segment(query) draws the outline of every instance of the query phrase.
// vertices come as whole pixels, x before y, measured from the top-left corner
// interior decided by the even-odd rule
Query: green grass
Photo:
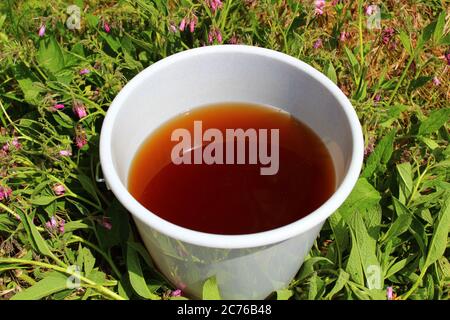
[[[450,279],[448,230],[450,226],[449,142],[449,65],[444,57],[450,46],[448,8],[443,1],[378,1],[382,10],[381,30],[367,30],[363,1],[327,2],[324,15],[314,16],[314,1],[274,0],[246,1],[226,0],[215,13],[203,1],[121,0],[116,1],[96,0],[74,1],[82,10],[80,30],[69,30],[66,25],[68,1],[4,0],[0,5],[0,191],[12,194],[0,200],[0,299],[170,299],[172,288],[154,268],[149,257],[135,236],[134,227],[126,213],[102,183],[97,183],[99,134],[103,118],[112,100],[125,83],[144,68],[169,55],[186,49],[210,44],[208,35],[212,29],[220,32],[224,43],[234,42],[279,50],[305,61],[330,77],[352,101],[362,123],[368,152],[360,179],[348,200],[326,223],[300,271],[289,287],[274,294],[272,298],[287,299],[386,299],[386,288],[391,287],[396,299],[448,299]],[[198,20],[194,32],[177,30],[182,18],[193,20],[194,13]],[[88,115],[80,119],[71,111],[74,104],[83,105]],[[69,289],[65,281],[68,276],[82,287]],[[217,297],[214,282],[208,281],[205,286]],[[45,35],[39,38],[38,29],[44,23],[46,27]],[[66,105],[61,111],[52,108],[57,103]],[[110,33],[105,32],[103,22],[110,24]],[[79,265],[81,270],[68,269],[68,265]],[[342,32],[348,33],[344,42],[339,38]],[[55,227],[46,226],[53,216]],[[393,28],[394,34],[389,36],[385,28]],[[323,46],[313,48],[319,38]],[[87,74],[79,74],[85,68],[91,71]],[[216,31],[213,44],[219,43]],[[65,220],[64,232],[58,229]]]

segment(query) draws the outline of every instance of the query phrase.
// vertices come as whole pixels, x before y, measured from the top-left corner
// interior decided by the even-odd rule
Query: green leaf
[[[428,252],[424,267],[426,268],[435,262],[442,256],[443,256],[446,249],[450,224],[450,194],[448,194],[442,207],[439,213],[439,218],[436,220],[431,241],[428,248]]]
[[[334,266],[332,265],[334,265],[332,261],[327,258],[318,256],[319,257],[314,257],[307,259],[306,259],[302,265],[297,277],[298,280],[301,281],[309,277],[314,271],[314,265],[319,262],[324,262],[328,265]]]
[[[128,281],[126,283],[125,280],[126,278],[124,277],[121,282],[118,283],[118,294],[123,298],[127,300],[131,299],[130,298],[128,294],[129,290],[132,290],[128,287],[130,287],[130,285]]]
[[[334,235],[339,256],[339,262],[341,263],[343,254],[348,247],[349,241],[348,229],[345,223],[339,210],[334,213],[334,214],[330,216],[328,220]]]
[[[366,161],[366,165],[362,173],[362,177],[368,178],[372,176],[380,165],[384,165],[388,163],[393,151],[393,144],[396,132],[394,128],[384,137],[380,141],[373,152]]]
[[[2,29],[2,28],[7,16],[4,14],[3,13],[0,17],[0,29]]]
[[[439,45],[447,46],[450,45],[450,33],[446,34],[448,35],[443,36],[440,40],[438,44]]]
[[[64,275],[54,272],[30,287],[14,295],[10,300],[38,300],[48,296],[54,293],[67,289],[67,279]]]
[[[360,101],[365,99],[367,95],[367,83],[364,79],[360,80],[362,81],[360,89],[355,93],[354,98],[355,100]]]
[[[359,252],[358,247],[356,244],[356,239],[353,233],[354,232],[351,233],[352,245],[349,257],[347,261],[346,269],[345,269],[349,274],[350,276],[357,284],[364,285],[364,275],[362,267],[361,259],[358,250]]]
[[[342,269],[339,269],[339,275],[333,288],[327,295],[325,298],[328,299],[332,299],[334,295],[338,293],[343,289],[345,285],[348,281],[350,277],[350,275]]]
[[[150,291],[143,275],[143,273],[138,255],[134,248],[128,245],[127,248],[127,264],[128,272],[130,283],[135,292],[140,296],[147,299],[155,300],[159,300],[161,298]]]
[[[381,241],[386,243],[390,241],[394,238],[399,236],[408,230],[412,220],[412,216],[405,214],[403,214],[398,216],[396,220],[393,222],[388,230],[381,240]],[[400,202],[399,205],[403,205]]]
[[[423,50],[422,49],[423,47],[428,41],[432,36],[435,30],[436,25],[436,21],[433,21],[424,28],[423,27],[422,32],[417,42],[417,51]]]
[[[38,98],[40,92],[42,92],[42,88],[39,86],[39,82],[35,82],[30,78],[24,78],[20,79],[17,79],[18,84],[24,95],[25,102],[26,101],[30,103],[36,103],[36,99]]]
[[[351,65],[351,69],[355,83],[358,83],[359,81],[359,76],[358,78],[359,70],[359,65],[358,61],[352,51],[345,46],[344,45],[344,50],[346,54],[347,58]]]
[[[50,37],[40,41],[39,48],[37,54],[37,60],[40,66],[54,74],[56,73],[64,67],[64,58],[63,53],[58,43],[54,37]]]
[[[445,23],[446,12],[444,10],[439,16],[436,23],[435,29],[433,35],[433,42],[436,44],[438,44],[443,36],[444,35]]]
[[[399,119],[402,113],[403,112],[407,110],[409,108],[406,106],[401,104],[397,104],[389,108],[387,113],[386,120],[383,121],[380,125],[385,128],[390,128],[393,122]]]
[[[445,109],[436,110],[430,113],[430,115],[427,119],[422,122],[419,128],[418,135],[425,135],[433,133],[436,131],[446,123],[450,120],[450,108],[443,108]]]
[[[12,226],[13,228],[14,224],[9,218],[7,215],[0,215],[0,231],[4,231],[10,233],[14,232],[13,231]]]
[[[69,116],[64,113],[60,111],[56,112],[58,113],[53,113],[52,115],[56,122],[64,128],[73,129],[75,125],[75,122]]]
[[[119,50],[121,47],[121,43],[110,35],[102,31],[99,34],[106,42],[109,46],[115,53],[119,54]]]
[[[401,203],[406,204],[407,199],[410,197],[413,189],[413,177],[411,164],[408,162],[403,162],[405,163],[397,164],[397,169],[399,176],[399,199]]]
[[[420,137],[420,139],[426,146],[432,150],[434,150],[439,147],[439,144],[433,140],[429,138],[425,137]]]
[[[89,249],[87,248],[83,248],[83,263],[85,275],[86,275],[88,278],[91,273],[93,269],[95,264],[95,260],[96,260]]]
[[[358,71],[359,65],[358,61],[353,53],[349,48],[345,46],[344,49],[348,59],[352,67],[352,68],[356,73],[357,69]]]
[[[143,68],[142,64],[138,61],[137,61],[127,52],[124,53],[124,58],[126,65],[131,70],[141,71]]]
[[[309,280],[308,300],[316,300],[319,292],[319,285],[318,283],[320,278],[318,277],[317,272],[314,272],[310,279]]]
[[[381,198],[379,192],[364,178],[359,178],[356,184],[351,193],[344,203],[339,209],[339,212],[346,221],[356,210],[364,211],[362,210],[373,207],[377,205]]]
[[[92,269],[87,277],[88,278],[93,281],[101,285],[111,285],[111,284],[115,285],[116,283],[113,279],[112,281],[107,279],[106,274],[98,270],[98,268],[94,268],[96,269]]]
[[[38,99],[39,95],[43,90],[42,84],[40,83],[38,78],[32,73],[28,67],[23,64],[18,64],[13,67],[14,76],[18,83],[20,88],[23,92],[25,101],[29,103],[34,104],[38,102],[37,97]]]
[[[85,18],[87,23],[90,28],[97,28],[100,20],[100,18],[90,13],[86,13]]]
[[[336,84],[337,84],[337,78],[336,71],[332,63],[330,62],[329,62],[326,67],[324,71],[326,76]]]
[[[148,266],[156,270],[156,268],[152,261],[150,256],[147,251],[141,243],[133,242],[130,241],[126,244],[129,246],[133,248],[144,260]]]
[[[381,267],[376,255],[376,240],[371,237],[370,236],[365,225],[360,212],[356,211],[347,221],[347,222],[355,236],[352,240],[352,247],[356,246],[358,250],[357,251],[360,257],[360,262],[367,280],[367,285],[369,289],[380,289],[383,285],[381,275]],[[378,273],[380,274],[373,274]]]
[[[421,87],[422,87],[428,83],[432,80],[434,76],[419,76],[418,78],[411,81],[409,88],[412,92],[413,91]]]
[[[450,263],[447,258],[443,256],[438,261],[438,265],[442,272],[444,278],[450,279]]]
[[[412,56],[413,54],[413,50],[410,38],[408,34],[404,31],[400,31],[399,36],[401,42],[403,46],[409,55]]]
[[[421,253],[424,257],[426,254],[426,248],[428,237],[425,231],[425,227],[417,218],[413,217],[411,224],[411,228],[410,231],[415,239],[419,247]]]
[[[41,206],[47,205],[56,200],[58,198],[54,196],[39,196],[31,199],[31,203],[34,205]]]
[[[42,254],[53,258],[54,256],[44,239],[35,226],[27,214],[26,214],[20,210],[18,210],[18,212],[24,225],[24,227],[27,233],[31,240],[32,245],[34,249]]]
[[[404,204],[403,204],[397,199],[393,197],[393,203],[395,210],[397,214],[397,216],[406,215],[411,217],[412,216],[408,209],[406,208]]]
[[[398,272],[404,268],[412,261],[417,257],[417,254],[413,255],[412,255],[402,260],[397,262],[390,267],[387,271],[385,276],[385,280],[386,279],[394,275]]]
[[[92,180],[82,173],[77,174],[77,178],[80,182],[84,190],[88,192],[91,196],[99,202],[98,196],[97,195],[96,190],[93,184],[94,183]]]
[[[65,232],[70,232],[81,229],[89,229],[89,225],[83,222],[81,221],[83,220],[78,220],[74,221],[66,222],[64,226]]]
[[[281,289],[276,291],[277,296],[277,300],[287,300],[292,297],[293,293],[293,291],[289,289],[285,288],[287,289]]]
[[[114,246],[126,243],[128,239],[130,230],[129,219],[129,214],[116,198],[112,202],[106,213],[111,221],[112,228],[109,230],[99,224],[96,225],[96,229],[98,234],[101,247],[105,250],[112,248]]]
[[[209,278],[204,282],[203,287],[202,296],[203,300],[221,300],[221,298],[218,286],[216,280],[215,276],[213,276]]]
[[[374,239],[378,239],[379,237],[380,228],[382,217],[382,209],[380,205],[379,204],[375,204],[372,206],[364,209],[361,213],[368,232],[370,236]]]

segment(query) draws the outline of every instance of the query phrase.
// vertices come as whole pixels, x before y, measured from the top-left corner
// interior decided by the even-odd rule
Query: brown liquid
[[[320,139],[311,129],[288,114],[273,108],[255,105],[238,103],[207,106],[193,109],[166,122],[149,136],[139,149],[132,163],[129,175],[128,186],[131,193],[141,204],[158,216],[177,225],[194,230],[217,234],[247,234],[265,231],[286,225],[306,216],[326,201],[335,190],[335,172],[330,154]],[[202,120],[203,134],[207,128],[218,128],[223,134],[225,140],[225,129],[279,129],[279,171],[274,175],[260,175],[260,168],[265,165],[257,164],[173,164],[171,160],[171,150],[179,141],[171,141],[171,133],[178,128],[185,128],[189,130],[193,139],[193,127],[196,120]],[[246,143],[247,157],[249,147]],[[269,133],[268,142],[272,141]]]

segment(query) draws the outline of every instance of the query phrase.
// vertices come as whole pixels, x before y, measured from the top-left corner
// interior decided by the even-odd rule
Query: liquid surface
[[[256,233],[269,230],[289,224],[311,213],[327,200],[335,190],[335,172],[330,154],[318,136],[308,127],[287,113],[274,108],[238,103],[240,104],[224,104],[195,108],[166,122],[149,136],[140,147],[133,160],[128,179],[128,187],[131,194],[145,207],[162,218],[177,225],[193,230],[217,234],[231,235]],[[207,128],[217,128],[222,132],[225,140],[225,129],[279,129],[279,169],[275,175],[261,175],[260,168],[265,166],[259,162],[255,164],[205,164],[174,164],[171,159],[172,148],[180,141],[171,141],[172,132],[179,128],[186,128],[194,136],[194,121],[202,120],[203,133]],[[250,147],[246,144],[246,160]],[[269,154],[271,149],[269,133]],[[203,148],[209,143],[204,141]]]

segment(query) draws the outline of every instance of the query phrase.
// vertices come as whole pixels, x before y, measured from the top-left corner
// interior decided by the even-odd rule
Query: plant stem
[[[45,268],[54,270],[74,277],[78,279],[91,287],[98,292],[102,294],[106,297],[108,297],[114,300],[125,300],[124,298],[114,292],[103,286],[98,284],[95,282],[83,276],[76,272],[71,271],[67,268],[65,268],[38,261],[28,260],[13,258],[0,258],[0,263],[13,263],[31,265],[39,266]]]
[[[406,205],[406,207],[410,207],[409,206],[414,198],[417,192],[423,178],[427,172],[428,168],[428,164],[427,162],[427,166],[424,170],[419,176],[416,184],[415,184],[410,197]],[[418,169],[420,173],[420,168],[418,168]]]
[[[411,56],[398,82],[388,102],[389,107],[393,101],[393,100],[405,77],[413,61],[414,61],[415,55]]]
[[[360,51],[361,69],[363,68],[364,62],[363,37],[363,22],[362,5],[362,1],[360,0],[358,2],[358,7],[359,25],[359,39],[360,45],[359,47]]]
[[[35,143],[39,143],[37,141],[31,138],[26,135],[17,127],[9,116],[1,101],[0,102],[0,106],[3,113],[9,122],[14,128],[22,137],[22,138],[30,141]]]
[[[417,289],[420,283],[421,283],[424,276],[425,275],[428,268],[424,268],[421,272],[418,279],[417,280],[414,284],[410,289],[410,290],[403,295],[401,297],[402,300],[404,300],[408,299],[411,294]]]
[[[12,210],[8,207],[2,203],[0,201],[0,208],[1,208],[6,211],[13,215],[16,219],[17,215],[13,210]]]

